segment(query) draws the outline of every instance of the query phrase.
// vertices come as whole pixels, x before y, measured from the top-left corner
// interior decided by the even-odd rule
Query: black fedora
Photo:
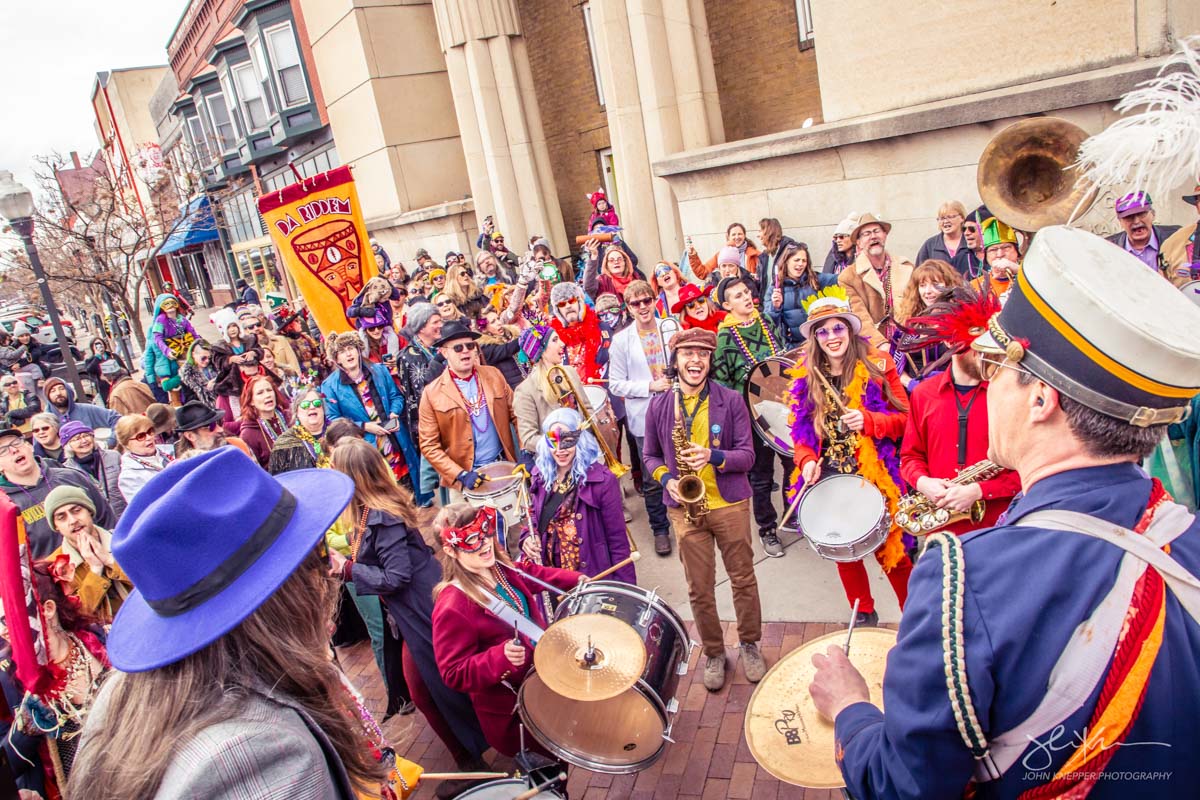
[[[225,411],[212,409],[200,402],[192,400],[175,410],[176,432],[193,431],[222,421],[225,415]]]
[[[469,339],[474,340],[480,338],[480,334],[469,327],[468,324],[460,320],[453,320],[443,326],[440,338],[434,342],[434,347],[440,347],[452,341],[460,339]]]

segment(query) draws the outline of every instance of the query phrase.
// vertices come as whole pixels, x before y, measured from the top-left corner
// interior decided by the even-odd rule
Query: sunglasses
[[[10,382],[0,383],[0,388],[9,388],[18,385],[14,380]]]
[[[31,428],[33,433],[39,433],[46,432],[52,430],[52,426],[42,426],[36,427]]]
[[[156,435],[152,428],[151,430],[143,431],[139,433],[135,434],[130,437],[131,440],[144,441],[151,439]]]
[[[468,269],[463,269],[462,273],[465,277],[472,278],[474,277],[474,272]]]
[[[647,298],[649,297],[636,300],[627,300],[626,303],[631,308],[643,308],[654,303],[653,298]]]
[[[248,331],[252,331],[257,330],[261,328],[261,324],[256,322],[257,323],[247,323],[243,325],[244,330]]]
[[[846,334],[849,329],[846,325],[839,323],[828,327],[819,329],[815,333],[818,339],[826,339],[832,336],[841,336]]]
[[[472,352],[477,349],[477,342],[471,341],[451,345],[450,348],[454,353],[461,353],[465,351]]]
[[[575,298],[571,298],[571,299],[560,301],[555,304],[559,308],[563,308],[567,306],[576,304],[579,301]]]
[[[707,298],[701,297],[694,300],[690,301],[685,304],[685,309],[692,310],[690,309],[698,308],[707,303]]]
[[[317,398],[315,399],[301,401],[298,405],[300,409],[323,408],[323,398]]]
[[[546,439],[552,450],[558,451],[570,449],[576,447],[582,435],[582,431],[560,431],[556,429],[549,432],[545,435]]]
[[[435,305],[440,308],[444,308],[454,306],[453,301],[447,300],[445,301],[438,301]]]

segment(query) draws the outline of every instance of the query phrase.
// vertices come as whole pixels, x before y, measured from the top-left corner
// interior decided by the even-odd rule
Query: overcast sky
[[[187,2],[184,0],[14,0],[2,3],[4,35],[0,50],[0,113],[5,121],[0,129],[0,168],[12,171],[18,180],[33,188],[32,165],[34,156],[59,151],[65,156],[72,149],[89,155],[98,148],[89,101],[96,72],[119,68],[166,64],[166,43]]]

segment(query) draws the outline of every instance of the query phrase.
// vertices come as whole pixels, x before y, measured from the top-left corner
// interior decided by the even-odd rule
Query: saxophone
[[[894,520],[896,524],[912,535],[924,535],[953,523],[969,518],[976,523],[982,522],[986,509],[986,502],[981,499],[974,502],[967,512],[955,512],[945,508],[939,508],[924,494],[914,491],[900,498]],[[966,485],[976,483],[990,478],[1001,472],[1002,468],[989,460],[984,459],[964,469],[953,479],[948,482],[954,485]]]
[[[677,409],[676,422],[672,434],[672,443],[676,456],[678,480],[678,493],[681,499],[687,523],[697,525],[709,511],[707,503],[705,486],[702,479],[680,459],[680,455],[691,443],[690,431],[684,431],[684,413],[681,389],[677,378],[673,387]]]

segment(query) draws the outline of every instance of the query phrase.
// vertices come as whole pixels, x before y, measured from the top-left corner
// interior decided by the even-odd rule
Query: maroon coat
[[[482,607],[455,586],[447,586],[437,597],[433,613],[433,641],[435,657],[444,682],[452,689],[468,694],[488,743],[503,755],[515,756],[520,747],[519,720],[515,711],[516,691],[533,665],[533,649],[523,636],[527,657],[522,667],[514,667],[503,654],[504,645],[514,637],[513,628]],[[521,562],[520,569],[541,580],[564,589],[570,589],[578,583],[581,573]],[[536,596],[538,587],[507,568],[505,574],[512,586],[525,597],[530,607],[533,621],[544,628],[547,624]]]

